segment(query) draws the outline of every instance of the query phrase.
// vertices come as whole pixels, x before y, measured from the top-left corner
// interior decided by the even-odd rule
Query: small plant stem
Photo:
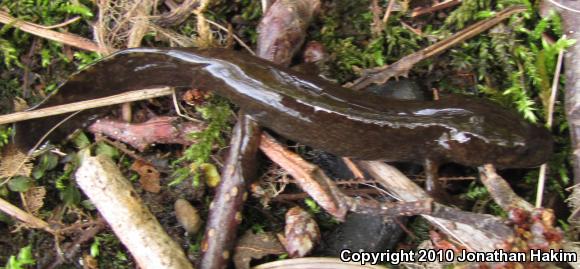
[[[558,56],[555,73],[553,79],[552,87],[549,102],[547,116],[546,114],[547,119],[546,128],[551,129],[553,121],[553,114],[555,101],[556,99],[559,80],[563,58],[564,51],[563,49],[559,52]],[[540,167],[538,182],[537,190],[535,207],[540,208],[542,204],[546,175],[547,168],[547,164],[542,164]],[[565,35],[562,37],[565,38]]]

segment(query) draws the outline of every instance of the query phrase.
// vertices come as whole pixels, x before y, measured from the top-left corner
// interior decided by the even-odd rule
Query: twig
[[[562,63],[563,59],[564,51],[563,49],[559,51],[556,66],[556,68],[553,79],[547,115],[547,119],[546,128],[551,129],[553,121],[553,113],[558,89],[558,85],[560,80],[560,76]],[[540,208],[542,204],[546,175],[547,168],[547,164],[542,164],[540,167],[535,206],[538,208]],[[566,39],[566,34],[561,37]]]
[[[61,23],[49,26],[36,25],[44,29],[54,29],[66,26],[75,22],[79,21],[81,18],[79,15]]]
[[[17,171],[21,169],[32,157],[34,152],[50,134],[54,131],[60,126],[73,117],[83,111],[81,110],[78,111],[73,113],[69,115],[50,128],[45,134],[43,134],[29,150],[26,157],[21,161],[15,170]],[[7,183],[12,177],[12,176],[7,177],[4,181],[0,183],[0,187],[1,186]]]
[[[36,228],[44,230],[50,233],[54,234],[54,230],[50,226],[48,223],[43,220],[36,217],[13,205],[4,199],[0,198],[0,211],[2,211],[8,215],[24,223],[28,226],[32,228]]]
[[[362,189],[345,189],[341,188],[340,191],[349,196],[366,195],[381,195],[382,193],[380,190],[368,188]],[[304,192],[300,192],[302,193],[292,193],[288,194],[284,193],[277,195],[272,198],[272,201],[281,201],[302,200],[309,197],[310,197],[308,193]]]
[[[232,37],[243,47],[250,53],[253,55],[255,55],[254,51],[241,39],[236,35],[233,33],[231,33]],[[218,23],[206,18],[204,18],[209,24],[213,25],[218,28],[224,31],[229,33],[229,30],[223,26],[219,24]]]
[[[347,166],[354,176],[356,178],[360,180],[362,180],[364,179],[364,175],[363,173],[350,158],[344,157],[342,159],[346,166]]]
[[[423,14],[432,13],[437,11],[443,9],[455,6],[461,3],[463,1],[461,0],[446,0],[448,1],[441,2],[429,7],[423,8],[422,7],[414,9],[411,14],[412,18],[423,15]]]
[[[62,255],[57,255],[57,258],[48,266],[44,269],[51,269],[59,267],[60,265],[68,260],[71,260],[79,251],[83,244],[94,238],[94,237],[106,227],[105,221],[101,217],[95,221],[91,223],[91,227],[87,228],[88,229],[82,231],[82,234],[75,239],[74,242],[67,247]]]
[[[514,14],[520,12],[525,11],[527,8],[523,6],[512,6],[501,11],[493,17],[473,24],[448,38],[402,58],[393,64],[376,68],[364,70],[363,75],[348,86],[356,90],[362,89],[373,83],[384,83],[392,77],[406,76],[412,67],[417,63],[425,59],[441,53],[450,48],[465,41],[470,38],[475,36],[488,29]]]
[[[171,95],[173,91],[171,87],[164,87],[162,88],[157,88],[140,90],[130,91],[124,93],[101,98],[90,100],[77,102],[39,109],[14,113],[5,115],[0,115],[0,125],[33,119],[57,115],[88,109],[101,107],[130,102]]]
[[[99,47],[96,43],[90,40],[73,34],[57,32],[52,30],[46,29],[46,26],[41,26],[14,18],[7,13],[0,10],[0,23],[8,24],[16,28],[34,35],[75,47],[85,50],[95,52],[104,53],[105,51]]]
[[[200,5],[198,0],[186,0],[178,6],[174,8],[169,12],[163,15],[154,22],[161,26],[164,27],[174,26],[180,24],[188,18],[196,8]]]
[[[389,2],[386,10],[384,15],[382,19],[383,24],[386,26],[388,22],[388,20],[392,11],[394,4],[396,0],[389,0]]]
[[[242,220],[242,213],[243,205],[247,196],[246,190],[248,182],[254,178],[255,168],[255,159],[260,138],[258,135],[261,131],[257,123],[242,114],[234,128],[227,159],[221,174],[222,180],[219,185],[213,200],[210,205],[210,210],[205,230],[204,238],[201,244],[201,250],[203,253],[200,264],[200,269],[210,269],[225,268],[229,260],[232,256],[231,251],[234,245],[237,234],[237,228]]]

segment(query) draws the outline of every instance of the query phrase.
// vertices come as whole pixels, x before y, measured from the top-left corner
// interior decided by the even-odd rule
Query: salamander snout
[[[526,142],[524,146],[516,147],[514,156],[518,156],[506,167],[517,168],[525,168],[538,166],[548,161],[552,154],[553,148],[553,138],[549,131],[545,127],[535,126],[530,126],[526,135]]]

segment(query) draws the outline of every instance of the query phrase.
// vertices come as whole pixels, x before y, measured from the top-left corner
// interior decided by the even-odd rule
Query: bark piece
[[[143,123],[134,124],[110,119],[102,119],[98,120],[87,129],[93,133],[105,135],[128,144],[140,151],[145,151],[151,144],[178,144],[189,145],[196,141],[188,137],[189,133],[202,131],[206,126],[197,122],[182,122],[176,117],[171,117],[164,116],[153,118]]]
[[[159,223],[147,208],[143,205],[141,200],[131,185],[111,160],[107,156],[100,155],[95,157],[85,156],[76,174],[77,181],[82,190],[90,199],[109,224],[117,236],[131,253],[141,268],[145,269],[152,268],[192,268],[183,251],[165,232]]]
[[[289,255],[294,258],[299,257],[303,257],[312,251],[313,247],[320,241],[320,231],[318,225],[311,215],[300,207],[297,206],[290,209],[286,214],[286,222],[283,240],[281,240]]]
[[[292,58],[304,41],[306,30],[314,14],[318,11],[320,4],[320,0],[278,0],[269,8],[259,24],[258,29],[259,36],[258,41],[257,55],[261,57],[285,66],[289,65]]]
[[[348,210],[348,205],[346,200],[342,194],[338,189],[324,173],[320,168],[303,160],[299,155],[286,149],[275,141],[270,135],[263,134],[260,149],[271,159],[277,163],[292,175],[302,189],[306,192],[323,208],[331,215],[340,220],[344,220],[346,214]]]

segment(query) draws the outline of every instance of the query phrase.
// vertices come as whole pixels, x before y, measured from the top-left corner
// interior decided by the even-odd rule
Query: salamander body
[[[552,150],[552,137],[546,129],[527,122],[516,113],[483,99],[457,95],[447,95],[437,101],[419,101],[388,99],[374,94],[350,90],[323,80],[314,75],[299,73],[253,56],[225,49],[200,50],[169,48],[165,49],[149,48],[139,48],[120,51],[94,64],[88,68],[74,75],[60,87],[59,91],[36,107],[44,107],[117,94],[125,91],[160,86],[191,87],[214,92],[230,100],[260,124],[287,138],[337,155],[369,160],[411,161],[418,162],[427,158],[441,162],[451,162],[472,166],[490,163],[503,168],[536,166],[546,161]],[[30,149],[42,135],[67,115],[20,122],[16,126],[17,131],[30,133],[16,135],[17,144]],[[95,112],[90,111],[76,116],[74,120],[63,124],[51,137],[56,139],[78,127],[78,120],[84,120]]]

